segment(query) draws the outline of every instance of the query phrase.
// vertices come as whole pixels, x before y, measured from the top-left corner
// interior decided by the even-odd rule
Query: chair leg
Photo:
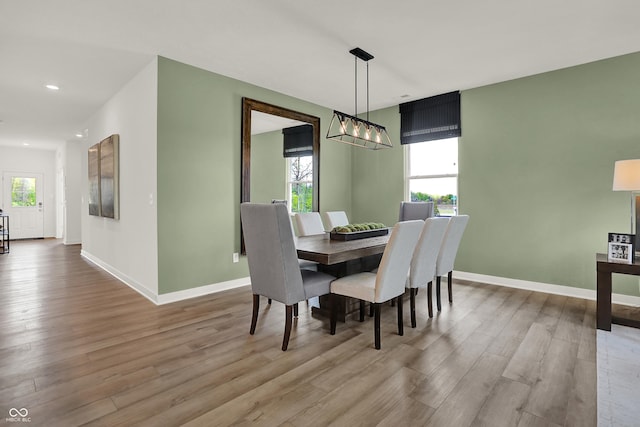
[[[415,328],[417,323],[416,320],[415,301],[417,292],[417,288],[410,288],[410,306],[411,324],[411,328]]]
[[[439,275],[436,279],[436,301],[437,309],[440,313],[441,309],[441,278]]]
[[[362,322],[364,321],[365,315],[365,302],[364,300],[360,300],[359,303],[359,321]]]
[[[335,335],[336,331],[337,315],[337,300],[338,296],[335,294],[330,294],[331,307],[330,328],[330,333],[331,335]]]
[[[285,328],[282,347],[282,351],[286,351],[288,346],[292,325],[293,305],[286,305],[285,320]]]
[[[252,336],[255,332],[259,309],[259,304],[260,296],[256,294],[253,294],[253,310],[251,324],[250,329],[250,333]]]
[[[295,303],[293,306],[293,316],[297,318],[298,316],[299,311],[298,310],[298,303]]]
[[[268,304],[271,305],[272,303],[272,299],[270,298],[268,298]]]
[[[452,296],[452,271],[448,272],[448,278],[447,276],[448,282],[448,294],[450,305],[453,301]]]
[[[398,335],[403,336],[404,332],[403,323],[403,296],[402,294],[397,297],[397,311],[398,331]]]
[[[373,317],[374,315],[374,307],[373,303],[370,303],[369,310],[369,317]]]
[[[433,311],[432,290],[432,281],[429,281],[427,287],[427,295],[428,311],[428,315],[431,319],[433,316]]]
[[[380,333],[381,303],[374,303],[374,336],[375,348],[379,350],[381,347]]]

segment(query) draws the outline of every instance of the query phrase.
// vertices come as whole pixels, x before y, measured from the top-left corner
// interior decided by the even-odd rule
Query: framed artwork
[[[631,264],[634,262],[635,241],[635,235],[630,234],[610,233],[608,235],[608,262],[617,262]]]
[[[89,215],[100,216],[115,219],[119,219],[119,135],[115,134],[101,141],[101,142],[90,147],[88,155],[89,191]]]
[[[100,170],[99,165],[100,161],[99,154],[99,144],[95,144],[89,148],[88,155],[88,174],[89,196],[89,215],[99,216],[101,215],[100,208]]]

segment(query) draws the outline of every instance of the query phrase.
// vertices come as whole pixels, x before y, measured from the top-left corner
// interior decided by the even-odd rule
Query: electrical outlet
[[[238,263],[239,261],[239,254],[237,253],[233,253],[232,257],[233,263]]]

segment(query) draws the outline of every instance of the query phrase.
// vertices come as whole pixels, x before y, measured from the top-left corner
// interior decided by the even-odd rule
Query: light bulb
[[[358,137],[359,135],[360,129],[360,124],[356,120],[352,119],[353,129],[353,135],[354,137]]]

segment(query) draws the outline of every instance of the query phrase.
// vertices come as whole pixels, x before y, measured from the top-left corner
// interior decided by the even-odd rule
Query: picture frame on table
[[[635,235],[631,234],[615,233],[608,233],[608,262],[616,262],[630,264],[634,263],[635,245]]]

